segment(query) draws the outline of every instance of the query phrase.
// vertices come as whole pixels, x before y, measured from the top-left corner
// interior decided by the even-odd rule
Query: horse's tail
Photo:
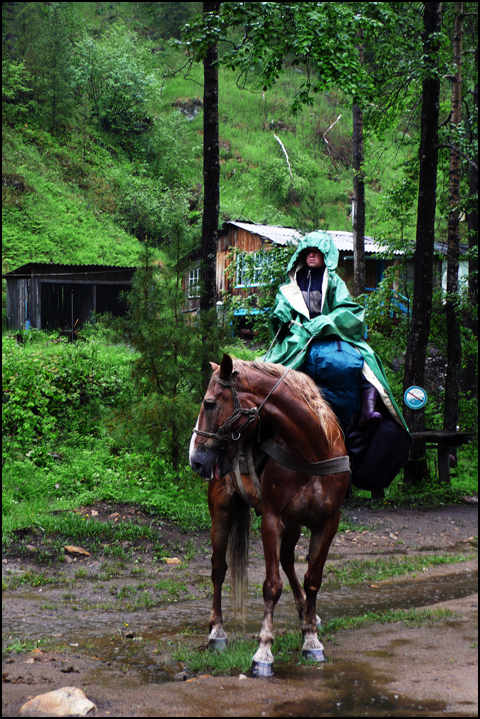
[[[248,587],[248,556],[250,521],[250,506],[241,499],[238,503],[238,508],[235,514],[232,527],[230,532],[228,546],[227,561],[230,571],[230,584],[232,596],[232,601],[234,612],[239,611],[243,617],[244,609],[244,600]]]

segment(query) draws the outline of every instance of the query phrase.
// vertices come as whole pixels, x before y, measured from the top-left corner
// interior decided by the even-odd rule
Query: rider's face
[[[318,249],[314,248],[308,248],[306,256],[306,263],[309,268],[323,268],[325,265],[324,259],[324,255]]]

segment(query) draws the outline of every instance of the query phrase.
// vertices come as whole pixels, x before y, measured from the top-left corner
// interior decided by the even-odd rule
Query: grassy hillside
[[[74,133],[59,139],[42,130],[30,130],[28,126],[19,130],[5,130],[3,137],[4,158],[3,171],[3,246],[2,253],[3,269],[8,271],[28,261],[127,264],[137,263],[138,240],[122,228],[115,215],[117,200],[112,182],[108,176],[114,166],[110,153],[97,142],[89,140],[86,162],[80,156],[79,136]]]
[[[76,106],[61,131],[49,132],[38,104],[36,110],[19,122],[4,124],[2,173],[3,207],[3,271],[10,270],[28,261],[58,261],[127,264],[136,263],[140,241],[146,237],[161,246],[159,219],[164,194],[180,187],[190,193],[192,232],[198,236],[202,205],[202,111],[194,98],[203,98],[202,66],[194,66],[189,73],[177,70],[185,63],[185,54],[172,43],[148,32],[149,16],[135,14],[133,3],[114,3],[110,24],[120,23],[124,35],[132,36],[131,26],[139,31],[131,47],[155,81],[155,90],[144,105],[145,123],[123,133],[109,131],[84,110],[82,95],[76,94]],[[342,94],[334,92],[318,98],[315,105],[294,117],[288,108],[302,76],[298,68],[290,68],[272,90],[266,93],[238,88],[236,74],[220,69],[221,221],[235,219],[308,228],[350,230],[352,180],[351,157],[351,111],[342,104]],[[383,190],[395,181],[402,156],[371,139],[366,141],[367,197],[367,234],[378,234],[382,229],[380,206]],[[82,31],[95,37],[107,37],[110,30],[103,11],[96,9],[94,3],[77,3]],[[328,135],[329,147],[322,134],[341,115],[340,119]],[[292,168],[290,177],[285,152]]]

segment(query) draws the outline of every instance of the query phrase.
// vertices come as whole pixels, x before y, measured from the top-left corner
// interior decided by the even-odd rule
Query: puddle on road
[[[38,612],[38,602],[48,598],[31,591],[20,593],[17,589],[14,595],[4,595],[4,607],[9,601],[24,605],[21,611],[14,612],[14,616],[9,616],[8,608],[3,617],[3,636],[10,635],[44,638],[51,638],[53,624],[56,637],[69,637],[69,641],[84,645],[86,636],[89,644],[116,636],[120,639],[125,623],[148,642],[171,641],[182,635],[198,634],[198,644],[207,638],[211,599],[205,599],[166,603],[147,610],[128,611],[108,610],[74,610],[69,602],[55,601],[55,609],[43,608]],[[359,616],[370,611],[381,612],[387,610],[418,608],[436,603],[465,597],[478,591],[478,572],[467,571],[442,576],[381,583],[377,586],[347,586],[336,589],[321,589],[317,601],[317,611],[323,622],[340,617]],[[248,599],[248,619],[243,621],[233,618],[228,595],[223,598],[226,631],[251,635],[259,632],[263,615],[263,599],[250,592]],[[293,597],[290,591],[285,589],[275,611],[275,630],[290,630],[297,626],[297,616]]]
[[[392,678],[374,673],[371,667],[359,662],[338,660],[333,664],[326,664],[319,667],[297,667],[295,671],[284,669],[275,673],[278,678],[288,680],[294,677],[310,683],[314,680],[319,683],[319,695],[313,699],[301,699],[277,703],[268,716],[281,717],[403,717],[419,717],[450,716],[445,711],[445,702],[429,700],[419,702],[382,690],[383,685]]]
[[[128,661],[129,652],[138,657],[139,645],[143,643],[176,642],[185,634],[192,642],[192,634],[197,635],[196,642],[201,645],[207,638],[211,599],[204,599],[162,604],[148,610],[128,611],[74,610],[68,602],[55,602],[56,609],[38,609],[38,602],[45,599],[31,591],[22,594],[16,591],[14,596],[4,596],[3,636],[12,635],[51,639],[53,629],[60,642],[68,638],[68,643],[91,646],[104,658],[107,653],[111,661]],[[317,611],[323,622],[340,617],[358,616],[371,611],[380,612],[388,610],[417,608],[470,595],[478,591],[478,571],[427,578],[420,578],[381,584],[375,587],[363,585],[321,590],[317,602]],[[226,631],[238,634],[254,635],[259,631],[263,614],[263,600],[251,592],[248,598],[248,618],[244,621],[232,617],[229,596],[223,598]],[[292,630],[299,624],[291,591],[284,591],[275,611],[275,630]],[[10,617],[6,604],[10,601],[23,604],[22,611]],[[127,624],[136,634],[135,641],[122,639],[122,633]]]
[[[96,681],[107,684],[119,680],[109,676],[114,668],[128,673],[129,680],[148,685],[172,682],[180,668],[170,657],[180,642],[197,647],[206,643],[211,601],[206,599],[159,605],[151,609],[135,611],[74,610],[69,602],[55,601],[55,609],[39,609],[39,601],[45,601],[46,597],[30,591],[4,596],[3,637],[15,636],[52,640],[52,632],[59,642],[75,646],[75,651],[108,662],[96,671]],[[334,664],[326,663],[318,667],[275,665],[275,679],[292,685],[294,699],[268,706],[268,716],[462,716],[446,712],[443,702],[414,702],[403,696],[399,699],[382,688],[388,680],[362,663],[336,660]],[[441,576],[404,580],[371,587],[365,585],[323,590],[319,595],[317,610],[324,622],[340,617],[361,615],[370,611],[416,608],[471,595],[478,591],[478,572],[465,572]],[[259,632],[263,612],[263,600],[252,592],[248,599],[248,620],[232,619],[229,596],[224,598],[225,628],[230,634],[251,636]],[[275,613],[275,631],[294,630],[299,626],[291,592],[284,591]],[[301,685],[310,684],[313,679],[325,685],[326,699],[318,701],[302,700]],[[136,635],[132,638],[124,638],[121,633],[127,623]],[[8,602],[17,602],[16,616],[9,616]],[[332,691],[336,699],[332,703]]]

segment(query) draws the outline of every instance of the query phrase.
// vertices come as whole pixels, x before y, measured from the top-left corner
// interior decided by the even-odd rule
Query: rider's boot
[[[358,423],[359,429],[367,429],[379,426],[382,420],[381,414],[375,410],[376,401],[378,396],[378,393],[376,389],[373,385],[369,384],[369,386],[362,389],[361,396],[361,404],[360,417]]]

